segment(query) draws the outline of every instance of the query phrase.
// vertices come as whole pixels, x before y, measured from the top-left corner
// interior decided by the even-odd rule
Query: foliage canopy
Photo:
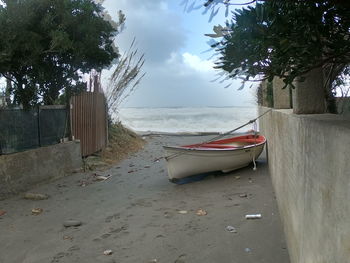
[[[86,73],[93,69],[100,70],[110,65],[118,55],[113,45],[113,39],[118,29],[105,19],[102,6],[90,0],[3,0],[4,4],[0,5],[0,63],[0,76],[10,80],[12,84],[12,92],[15,103],[22,103],[24,107],[29,107],[41,101],[47,104],[51,104],[56,100],[63,89],[68,94],[86,88],[82,80],[82,73]]]
[[[263,2],[259,1],[253,6],[234,11],[231,23],[226,24],[226,31],[222,32],[223,39],[215,44],[220,54],[217,66],[227,72],[230,77],[242,77],[246,80],[258,77],[267,79],[271,81],[275,76],[282,78],[286,85],[291,84],[295,78],[303,75],[313,69],[328,64],[338,66],[342,69],[345,65],[350,64],[350,12],[349,5],[340,1],[334,1],[314,0],[310,1],[302,0],[295,1],[289,0],[284,1],[272,0]]]

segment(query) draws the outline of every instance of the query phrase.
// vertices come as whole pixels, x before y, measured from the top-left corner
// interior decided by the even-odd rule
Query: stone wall
[[[28,190],[32,187],[40,183],[65,176],[74,171],[82,167],[82,160],[79,140],[72,142],[68,142],[46,147],[39,148],[23,152],[7,155],[0,155],[0,199],[3,199],[13,194]]]
[[[314,263],[349,262],[350,256],[350,163],[349,159],[350,153],[350,120],[343,116],[327,114],[318,115],[294,115],[291,110],[274,110],[260,119],[260,131],[268,138],[268,157],[269,167],[283,224],[292,263]],[[261,112],[265,112],[269,108],[261,108]]]

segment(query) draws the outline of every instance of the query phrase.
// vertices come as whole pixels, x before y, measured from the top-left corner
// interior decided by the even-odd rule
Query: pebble
[[[77,220],[73,220],[69,219],[71,220],[67,220],[63,222],[63,226],[66,227],[76,227],[81,225],[82,223],[81,221]]]

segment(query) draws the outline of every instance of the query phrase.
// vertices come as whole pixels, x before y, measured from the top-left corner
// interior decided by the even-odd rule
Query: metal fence
[[[32,110],[12,109],[6,109],[0,110],[0,154],[8,154],[18,152],[43,146],[52,145],[60,142],[61,139],[67,136],[68,126],[67,127],[68,121],[68,112],[65,106],[59,105],[55,105],[53,106],[40,106],[37,108]]]
[[[82,156],[87,156],[99,151],[106,147],[108,138],[107,121],[107,111],[106,100],[104,94],[97,92],[84,92],[71,98],[70,121],[71,119],[71,134],[75,139],[79,139],[80,141]]]

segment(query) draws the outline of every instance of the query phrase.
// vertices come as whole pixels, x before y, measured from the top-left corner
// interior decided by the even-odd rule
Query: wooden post
[[[37,106],[37,118],[38,122],[37,120],[38,137],[38,146],[41,147],[41,136],[40,125],[41,127],[40,122],[40,106]]]

